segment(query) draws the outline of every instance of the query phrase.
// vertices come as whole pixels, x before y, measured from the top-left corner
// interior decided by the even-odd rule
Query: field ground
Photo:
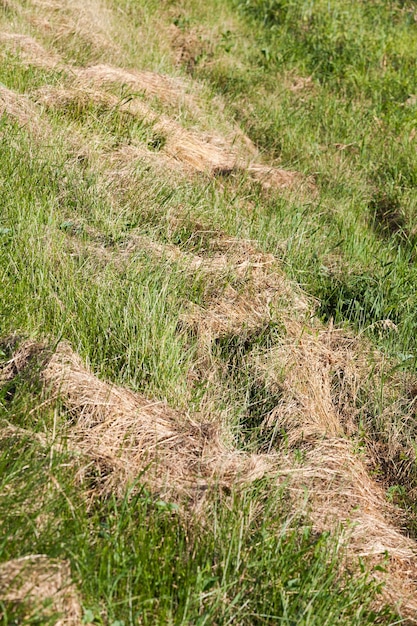
[[[417,15],[414,3],[403,0],[293,2],[289,0],[0,0],[0,620],[3,625],[272,624],[313,626],[417,623],[417,464],[416,460],[417,244]]]

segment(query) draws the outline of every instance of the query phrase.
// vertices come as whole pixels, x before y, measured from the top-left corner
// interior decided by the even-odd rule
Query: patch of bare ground
[[[48,51],[33,38],[19,33],[4,32],[0,32],[0,44],[4,47],[3,50],[10,49],[15,53],[19,54],[20,58],[29,65],[45,69],[55,69],[60,62],[60,57],[57,55]]]
[[[82,624],[81,607],[77,591],[71,579],[70,565],[66,562],[56,560],[43,555],[30,555],[14,559],[0,564],[0,602],[8,604],[17,605],[23,609],[25,623],[32,623],[32,619],[46,619],[56,616],[56,626],[78,626]]]

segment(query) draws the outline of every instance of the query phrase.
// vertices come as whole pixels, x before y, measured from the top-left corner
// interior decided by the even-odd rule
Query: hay
[[[74,38],[77,43],[86,46],[97,53],[119,52],[119,49],[115,43],[113,21],[113,13],[99,0],[90,0],[86,2],[82,0],[30,0],[30,4],[35,8],[36,12],[33,19],[38,27],[43,29],[48,36],[52,30],[55,43],[69,41],[73,43]],[[43,15],[47,16],[47,20],[43,19]]]
[[[345,433],[350,435],[356,432],[356,396],[360,383],[363,365],[353,347],[357,347],[352,339],[346,337],[339,331],[332,329],[309,328],[299,323],[286,321],[287,335],[281,344],[268,353],[262,363],[262,357],[257,360],[256,367],[265,377],[268,383],[279,387],[282,391],[282,400],[268,417],[265,424],[268,428],[285,429],[291,445],[319,437],[338,437]],[[336,400],[334,396],[335,373],[339,374],[342,387]],[[345,402],[342,394],[349,394]],[[347,402],[351,407],[347,410]]]
[[[57,613],[56,626],[77,626],[82,623],[81,614],[81,607],[75,586],[71,580],[70,566],[67,562],[51,559],[45,555],[29,555],[0,564],[0,602],[23,605],[26,619],[31,622],[34,617],[38,619],[42,616],[46,619]]]
[[[39,117],[35,106],[23,95],[8,89],[4,85],[0,84],[0,117],[7,116],[18,123],[19,126],[26,127],[34,134],[38,134],[44,126]]]
[[[306,425],[313,424],[308,440],[302,447],[302,463],[287,452],[283,455],[247,455],[225,445],[223,434],[215,423],[199,423],[189,415],[177,412],[162,402],[153,402],[141,395],[99,380],[83,363],[67,344],[61,342],[53,356],[47,350],[41,377],[53,398],[59,397],[68,414],[67,438],[69,449],[80,452],[91,460],[83,478],[91,481],[94,467],[95,493],[122,492],[138,478],[156,495],[167,500],[182,503],[187,502],[194,510],[200,510],[212,488],[229,491],[232,487],[244,485],[267,475],[277,484],[287,481],[294,508],[300,513],[306,512],[318,532],[335,531],[343,527],[348,561],[354,567],[358,557],[364,558],[371,568],[373,576],[384,583],[383,598],[396,606],[402,615],[412,620],[416,618],[417,544],[400,532],[404,516],[392,505],[387,503],[383,489],[369,476],[366,458],[361,457],[355,449],[355,443],[334,434],[344,431],[336,426],[337,413],[330,419],[317,402],[318,388],[308,386],[306,378],[313,370],[307,370],[299,392],[297,376],[292,373],[291,384],[296,386],[293,395],[300,403],[302,397],[311,410],[303,412]],[[334,330],[326,335],[309,336],[301,351],[300,368],[306,366],[308,352],[315,367],[320,368],[326,351],[339,346],[341,361],[343,350],[350,350],[347,341]],[[16,371],[29,362],[27,355],[32,352],[31,344],[23,344],[12,359]],[[291,428],[297,433],[300,426],[296,418],[294,423],[286,422],[288,441],[299,446],[301,437],[292,435]],[[315,342],[315,352],[310,342]]]
[[[279,388],[282,399],[265,420],[264,426],[278,433],[283,433],[283,450],[301,446],[302,463],[292,457],[279,468],[280,475],[288,477],[288,485],[295,509],[306,510],[316,530],[320,532],[344,529],[348,557],[352,563],[359,557],[364,558],[370,567],[384,565],[387,558],[386,572],[375,570],[373,576],[384,583],[383,597],[409,619],[417,620],[417,543],[401,532],[405,514],[387,502],[383,487],[371,478],[368,467],[373,464],[362,444],[360,453],[354,441],[344,437],[358,434],[358,414],[357,395],[364,379],[371,377],[368,350],[358,340],[331,326],[313,328],[299,322],[285,320],[287,337],[263,359],[258,356],[251,362],[270,389]]]
[[[175,411],[162,402],[152,401],[139,394],[101,381],[90,372],[67,344],[60,344],[42,374],[45,385],[51,393],[60,397],[72,420],[68,435],[69,444],[94,460],[99,476],[100,489],[104,491],[123,491],[127,485],[139,478],[161,497],[175,500],[184,497],[197,504],[211,486],[230,489],[230,479],[235,482],[252,480],[265,472],[266,461],[262,458],[248,457],[225,447],[221,440],[218,427],[211,423],[202,424],[185,415]]]
[[[171,24],[167,30],[167,35],[171,42],[171,47],[174,53],[174,60],[177,65],[185,66],[188,72],[192,72],[194,69],[199,58],[206,48],[201,35],[196,29],[184,32],[174,24]]]
[[[44,48],[33,38],[22,34],[5,32],[0,32],[0,44],[7,46],[13,50],[13,52],[18,53],[23,61],[30,65],[44,69],[55,69],[60,62],[60,57],[53,53],[51,53]]]
[[[143,92],[148,96],[157,98],[167,104],[174,106],[185,104],[189,106],[191,110],[196,110],[197,104],[194,97],[187,93],[185,84],[181,79],[170,77],[149,71],[126,70],[126,69],[105,64],[100,64],[84,68],[74,70],[75,74],[79,82],[85,86],[89,86],[93,85],[97,87],[110,86],[117,85],[122,86],[126,86],[134,92]]]
[[[247,167],[248,173],[252,178],[260,183],[266,190],[273,189],[285,189],[298,191],[305,190],[310,192],[310,194],[317,195],[317,189],[311,177],[305,178],[300,172],[287,170],[261,164],[253,163]]]
[[[202,345],[210,345],[213,340],[230,335],[249,335],[264,330],[271,321],[279,319],[290,307],[294,314],[303,317],[311,308],[311,304],[285,277],[274,256],[257,251],[250,245],[240,250],[231,238],[229,246],[224,242],[217,241],[218,246],[224,245],[225,252],[216,255],[202,266],[205,271],[218,272],[228,270],[231,279],[216,293],[208,292],[204,307],[190,303],[181,318],[181,322],[194,334],[198,336]],[[235,288],[230,282],[235,282]]]
[[[66,88],[57,88],[46,85],[35,91],[33,95],[36,102],[42,105],[48,109],[66,110],[71,106],[81,111],[87,110],[92,105],[101,106],[105,109],[110,110],[117,107],[119,103],[119,99],[109,94],[99,91],[83,89],[78,87]]]
[[[31,364],[36,363],[39,357],[44,351],[44,345],[38,342],[32,341],[25,341],[18,350],[16,350],[11,359],[0,365],[0,386],[12,380],[21,372],[28,369]],[[5,347],[11,349],[19,340],[19,336],[11,336],[5,343]]]
[[[417,543],[403,534],[399,527],[402,521],[399,511],[387,503],[384,492],[378,484],[370,478],[365,464],[355,451],[352,443],[344,439],[333,438],[316,443],[314,447],[306,450],[302,466],[294,467],[293,461],[287,469],[281,467],[280,472],[288,477],[288,487],[293,498],[294,506],[299,510],[306,510],[308,517],[318,532],[335,531],[340,527],[344,528],[348,559],[354,563],[358,557],[366,559],[374,577],[384,583],[382,591],[383,598],[395,606],[402,616],[417,621]],[[375,565],[387,568],[380,571],[381,567],[371,570]]]
[[[265,189],[300,190],[307,187],[312,194],[315,190],[314,185],[310,179],[305,180],[301,174],[251,162],[253,155],[249,140],[242,134],[236,133],[229,139],[213,135],[201,134],[196,131],[187,130],[166,115],[160,115],[145,102],[139,98],[133,98],[128,101],[120,100],[115,96],[97,89],[88,88],[76,82],[73,88],[53,88],[45,87],[36,92],[36,100],[48,107],[63,110],[70,104],[83,108],[87,107],[89,102],[101,105],[109,109],[116,108],[142,120],[152,127],[154,132],[165,139],[157,156],[167,165],[176,168],[181,165],[185,171],[203,173],[213,177],[229,175],[246,171],[250,177],[260,183]],[[154,153],[146,149],[139,154],[130,150],[124,151],[124,160],[150,157],[155,160]],[[111,72],[104,65],[103,74],[112,76],[112,72],[119,73],[114,67]],[[87,70],[79,70],[85,81],[89,75]],[[116,156],[121,154],[120,147]],[[121,75],[125,72],[120,70]]]

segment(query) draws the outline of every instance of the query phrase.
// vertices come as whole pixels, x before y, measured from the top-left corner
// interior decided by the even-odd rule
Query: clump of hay
[[[186,67],[187,71],[192,72],[194,69],[199,58],[204,52],[206,48],[206,45],[200,32],[196,30],[189,30],[185,32],[180,29],[175,24],[171,24],[167,30],[168,34],[174,54],[175,63]]]
[[[41,121],[35,106],[23,95],[13,91],[0,84],[0,116],[6,116],[17,122],[19,126],[26,127],[33,133],[37,134],[42,131],[44,125]]]
[[[99,0],[90,0],[86,2],[79,0],[30,0],[30,4],[36,9],[35,21],[37,26],[45,30],[48,36],[52,30],[54,44],[69,43],[70,47],[74,45],[84,45],[94,52],[101,53],[118,52],[119,50],[115,43],[113,19],[113,13]],[[47,16],[46,20],[41,18]]]
[[[14,52],[19,54],[23,61],[30,65],[44,69],[54,69],[60,62],[59,56],[48,51],[35,40],[31,37],[18,33],[0,32],[0,43],[12,49]]]
[[[387,502],[384,491],[369,475],[366,466],[349,440],[337,438],[316,441],[315,445],[305,449],[303,463],[294,468],[294,460],[287,469],[281,466],[280,473],[288,476],[288,487],[293,498],[294,506],[300,510],[305,509],[316,530],[320,532],[344,528],[348,559],[354,562],[359,557],[365,559],[374,577],[384,583],[382,597],[397,608],[402,616],[417,621],[417,543],[401,532],[401,513]]]
[[[250,334],[262,330],[272,321],[280,318],[281,314],[285,315],[289,306],[295,314],[303,316],[312,306],[295,288],[284,275],[274,256],[257,251],[240,251],[231,247],[230,257],[226,254],[216,255],[205,264],[204,269],[214,272],[228,268],[231,278],[234,278],[235,286],[228,282],[219,293],[209,293],[204,307],[191,303],[181,319],[185,326],[198,336],[203,345],[209,344],[215,339],[229,335]]]
[[[39,357],[44,353],[44,345],[38,342],[29,340],[24,342],[23,342],[19,349],[15,351],[10,359],[1,365],[0,372],[0,384],[4,384],[12,380],[21,372],[28,369],[31,364],[35,363],[37,364]],[[17,344],[19,341],[19,335],[13,335],[0,344],[8,351],[12,350]]]
[[[307,190],[311,193],[316,194],[317,190],[312,178],[305,178],[300,172],[287,170],[255,163],[251,163],[247,169],[249,175],[255,180],[259,182],[266,189],[272,189]]]
[[[70,566],[67,562],[55,560],[43,555],[29,555],[0,564],[0,602],[22,605],[25,614],[25,619],[48,617],[57,616],[56,626],[78,626],[82,623],[80,603],[76,589],[71,580]]]
[[[110,110],[117,107],[119,103],[119,99],[112,95],[90,89],[89,90],[75,87],[69,88],[58,88],[47,86],[47,85],[38,89],[34,94],[34,98],[38,104],[44,105],[47,109],[67,110],[70,106],[80,111],[87,110],[89,106],[93,105],[103,107],[103,109]]]
[[[249,481],[265,473],[266,460],[247,456],[226,448],[221,439],[219,429],[215,424],[197,422],[189,416],[177,412],[162,402],[152,401],[141,395],[99,380],[92,372],[85,368],[81,360],[66,343],[59,345],[42,374],[45,385],[51,393],[60,397],[72,421],[68,431],[68,440],[71,446],[83,452],[94,461],[100,475],[101,488],[105,491],[119,491],[142,475],[141,480],[162,497],[176,499],[180,496],[198,502],[210,486],[216,485],[221,488],[230,488],[230,482]]]
[[[159,114],[144,100],[136,97],[126,101],[98,89],[91,89],[75,82],[73,88],[44,88],[38,91],[36,98],[50,108],[55,107],[63,110],[70,104],[86,107],[88,102],[120,110],[140,119],[152,128],[154,133],[163,138],[158,154],[165,158],[167,164],[180,165],[186,170],[206,174],[213,177],[230,175],[234,173],[247,172],[250,177],[259,182],[266,189],[284,189],[298,190],[307,185],[312,192],[315,186],[309,181],[305,181],[301,174],[259,164],[253,161],[253,149],[249,140],[241,133],[235,133],[230,140],[186,129],[168,116]],[[124,156],[130,155],[135,159],[139,155],[129,152]],[[88,70],[81,70],[85,81]],[[106,65],[103,72],[110,72]]]
[[[187,104],[192,111],[198,107],[194,97],[187,93],[186,86],[182,80],[157,73],[149,71],[128,70],[118,67],[105,64],[98,64],[86,68],[74,69],[75,74],[79,82],[85,85],[94,85],[98,87],[117,85],[126,86],[134,92],[143,92],[148,96],[157,98],[170,105]]]
[[[266,420],[266,426],[285,430],[290,445],[320,437],[338,437],[344,433],[353,434],[356,430],[356,396],[360,383],[363,364],[359,362],[358,353],[351,348],[356,345],[353,339],[345,337],[340,331],[333,329],[309,328],[301,324],[287,323],[287,334],[280,344],[263,357],[259,358],[256,366],[264,375],[269,384],[278,386],[282,391],[282,400]],[[339,397],[335,400],[334,393],[335,377],[339,374]],[[347,398],[350,408],[349,412],[342,396],[347,390],[351,396]]]

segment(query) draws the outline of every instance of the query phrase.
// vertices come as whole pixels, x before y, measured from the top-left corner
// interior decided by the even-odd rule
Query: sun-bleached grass
[[[327,68],[299,66],[294,46],[304,47],[312,32],[332,33],[341,21],[328,22],[321,2],[316,3],[320,19],[301,35],[288,8],[283,32],[295,35],[279,42],[266,22],[237,3],[187,3],[163,11],[156,1],[59,3],[36,0],[1,10],[2,67],[0,236],[2,337],[16,331],[29,340],[2,344],[1,405],[2,520],[9,543],[0,545],[2,563],[36,553],[71,564],[71,575],[82,595],[86,623],[261,623],[266,620],[312,624],[395,622],[389,611],[371,612],[387,601],[404,616],[415,617],[414,580],[413,497],[399,497],[405,484],[415,489],[413,378],[400,375],[412,360],[407,345],[412,332],[413,275],[411,166],[412,136],[385,178],[395,148],[389,133],[386,153],[380,150],[386,130],[409,120],[412,98],[391,120],[373,121],[366,104],[348,80],[351,106],[344,103]],[[10,622],[23,606],[10,598],[0,609]],[[359,337],[342,330],[337,323],[351,321],[360,331]],[[293,60],[284,68],[277,51],[282,46]],[[343,87],[343,54],[333,69]],[[396,192],[399,170],[408,182]],[[380,347],[369,349],[365,333]],[[362,19],[357,8],[347,18]]]

